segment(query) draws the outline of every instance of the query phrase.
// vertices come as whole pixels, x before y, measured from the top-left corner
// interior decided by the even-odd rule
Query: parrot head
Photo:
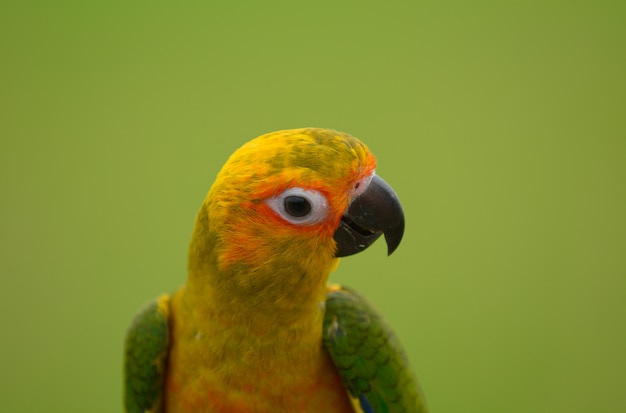
[[[263,135],[243,145],[230,157],[219,173],[199,213],[190,251],[190,271],[199,266],[213,265],[218,273],[232,275],[241,287],[259,288],[285,281],[284,276],[279,282],[276,274],[289,273],[293,282],[317,273],[328,273],[336,266],[337,258],[357,253],[367,248],[382,234],[386,238],[389,255],[398,247],[404,232],[404,216],[398,197],[390,186],[375,174],[376,160],[364,143],[348,134],[328,129],[307,128],[280,131]]]

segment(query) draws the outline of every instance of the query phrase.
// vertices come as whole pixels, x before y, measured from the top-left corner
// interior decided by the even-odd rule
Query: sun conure
[[[163,295],[138,312],[128,331],[125,344],[125,407],[127,412],[191,413],[196,412],[426,412],[424,398],[410,370],[404,351],[386,323],[362,297],[349,288],[326,284],[330,273],[338,266],[338,258],[364,250],[384,233],[390,255],[397,247],[404,233],[404,215],[396,194],[384,180],[375,174],[376,159],[361,141],[345,133],[324,129],[309,128],[274,132],[259,137],[242,146],[229,158],[217,177],[197,215],[189,250],[187,283],[172,295]]]

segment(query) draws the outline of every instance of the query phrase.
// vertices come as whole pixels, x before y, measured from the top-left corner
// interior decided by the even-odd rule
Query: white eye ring
[[[276,196],[266,200],[267,204],[282,218],[290,223],[298,225],[312,225],[321,222],[326,218],[328,211],[328,203],[326,197],[316,190],[309,190],[297,187],[293,187],[288,189]]]

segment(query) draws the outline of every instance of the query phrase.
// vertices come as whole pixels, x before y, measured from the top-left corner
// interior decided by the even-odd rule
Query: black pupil
[[[309,214],[311,207],[309,203],[305,198],[297,196],[287,196],[284,201],[284,206],[287,213],[294,217],[303,217]]]

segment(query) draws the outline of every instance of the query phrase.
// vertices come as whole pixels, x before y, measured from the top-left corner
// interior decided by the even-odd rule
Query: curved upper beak
[[[394,190],[381,178],[375,175],[372,179],[366,191],[352,201],[348,209],[342,218],[339,226],[334,233],[333,237],[337,246],[336,257],[345,257],[363,251],[373,243],[380,235],[384,234],[388,249],[388,255],[394,252],[400,243],[404,230],[404,216],[401,204]]]

